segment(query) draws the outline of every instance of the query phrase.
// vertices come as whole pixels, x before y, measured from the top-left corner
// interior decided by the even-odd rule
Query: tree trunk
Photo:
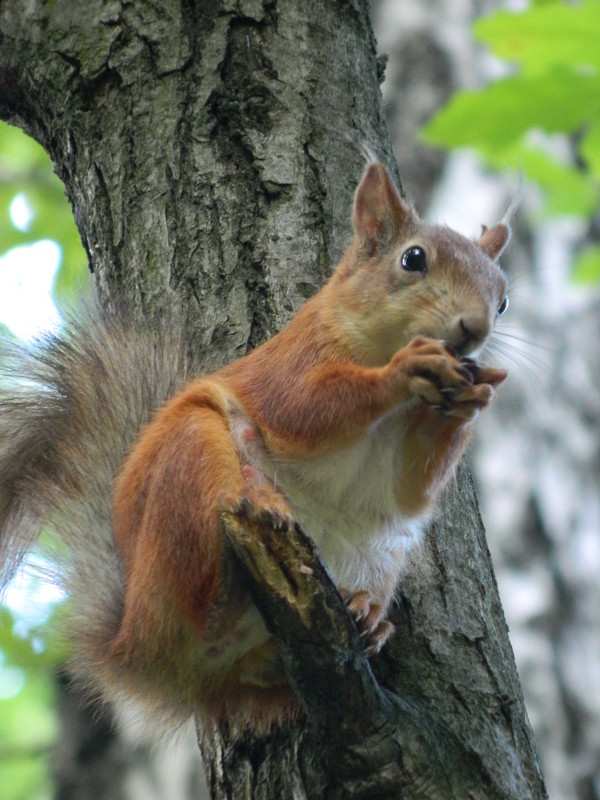
[[[383,117],[378,83],[381,76],[366,0],[214,0],[177,2],[76,0],[54,4],[5,0],[0,5],[0,115],[32,134],[48,150],[65,185],[104,302],[126,295],[141,319],[159,314],[166,295],[177,297],[194,331],[190,345],[208,369],[238,356],[276,331],[331,272],[349,235],[351,196],[361,171],[364,145],[395,171]],[[275,602],[260,596],[260,576],[251,576],[263,614],[280,636],[292,680],[308,710],[305,721],[264,738],[233,741],[226,730],[203,731],[200,737],[213,797],[293,798],[543,798],[545,794],[470,477],[464,471],[445,498],[439,518],[401,587],[395,619],[398,634],[373,666],[382,691],[361,651],[353,628],[323,576],[314,586],[315,615],[330,601],[332,611],[324,616],[335,635],[325,635],[320,660],[301,641],[285,639]],[[305,559],[318,572],[318,559],[301,538],[291,544],[296,566]],[[313,693],[321,674],[333,694]],[[324,630],[312,631],[311,643],[318,642]],[[330,698],[354,704],[341,708]]]

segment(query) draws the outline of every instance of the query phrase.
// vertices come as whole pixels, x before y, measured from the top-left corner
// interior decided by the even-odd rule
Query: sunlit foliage
[[[600,3],[594,0],[572,3],[555,0],[545,0],[522,12],[501,11],[476,22],[474,32],[477,39],[508,64],[505,76],[482,89],[457,92],[448,104],[424,127],[423,136],[428,143],[451,148],[473,147],[493,169],[519,171],[542,188],[545,200],[544,213],[548,215],[572,215],[591,218],[598,213],[600,197]],[[574,268],[574,279],[581,281],[600,281],[600,248],[592,246],[582,252]]]

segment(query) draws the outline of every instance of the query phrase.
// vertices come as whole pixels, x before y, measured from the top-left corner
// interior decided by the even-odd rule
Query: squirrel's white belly
[[[276,486],[286,497],[300,526],[317,544],[337,586],[353,591],[368,590],[378,597],[391,596],[401,570],[407,548],[419,541],[424,520],[405,518],[399,511],[396,500],[395,488],[402,461],[403,441],[394,415],[390,415],[354,444],[336,453],[293,463],[279,463],[272,477]]]
[[[391,599],[408,548],[418,542],[426,520],[422,518],[405,518],[398,509],[395,491],[400,470],[404,468],[402,426],[398,421],[399,410],[390,414],[369,429],[361,439],[340,451],[323,456],[290,460],[276,459],[267,454],[263,446],[244,448],[243,457],[270,479],[276,489],[285,496],[299,525],[317,544],[337,586],[352,591],[369,590],[385,604]]]

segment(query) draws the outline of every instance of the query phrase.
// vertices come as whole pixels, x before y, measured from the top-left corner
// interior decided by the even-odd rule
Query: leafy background
[[[59,267],[56,273],[52,292],[55,302],[60,305],[73,299],[87,279],[86,258],[61,181],[55,174],[49,158],[41,146],[18,129],[1,122],[0,127],[0,257],[14,248],[24,247],[46,240],[53,240],[60,246],[61,256]],[[17,198],[24,203],[29,210],[29,218],[25,225],[16,226],[10,209]]]
[[[53,796],[49,768],[52,749],[57,733],[57,723],[54,710],[52,671],[61,662],[61,650],[53,631],[52,618],[57,610],[48,599],[56,593],[44,588],[41,579],[30,574],[20,581],[20,588],[11,590],[10,603],[0,606],[0,788],[0,796],[6,800],[44,800]],[[53,299],[59,308],[74,299],[87,281],[87,261],[62,184],[55,174],[48,156],[38,144],[16,128],[0,122],[0,270],[11,269],[1,258],[16,249],[25,271],[29,257],[39,257],[39,252],[30,246],[50,239],[59,245],[61,255],[52,286]],[[13,221],[14,201],[27,211],[19,226]]]
[[[432,145],[453,149],[468,147],[476,151],[491,169],[518,171],[540,188],[544,201],[542,213],[546,215],[572,215],[592,220],[598,211],[600,194],[600,2],[589,0],[576,4],[538,0],[525,12],[502,11],[477,21],[473,29],[474,37],[504,62],[505,76],[478,91],[457,91],[451,101],[421,130],[424,141]],[[593,243],[582,250],[573,266],[573,279],[579,282],[597,282],[600,278],[600,247]]]

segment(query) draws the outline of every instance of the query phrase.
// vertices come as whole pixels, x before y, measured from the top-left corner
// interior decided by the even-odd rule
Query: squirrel
[[[232,728],[264,730],[297,714],[299,705],[285,679],[274,639],[267,630],[224,543],[219,514],[227,508],[285,531],[296,524],[313,539],[365,640],[368,655],[379,651],[394,629],[386,617],[410,546],[416,546],[441,494],[465,450],[476,414],[490,403],[507,372],[476,360],[508,303],[507,281],[497,262],[511,235],[503,221],[472,241],[447,228],[424,222],[401,196],[383,165],[372,161],[366,167],[353,199],[353,240],[329,281],[275,337],[209,376],[192,377],[178,336],[141,331],[97,308],[34,346],[13,346],[3,365],[12,382],[2,384],[0,403],[0,559],[6,582],[43,527],[55,531],[64,544],[57,554],[60,576],[72,601],[71,635],[76,669],[93,691],[112,700],[133,699],[154,714],[173,718],[228,719]]]

